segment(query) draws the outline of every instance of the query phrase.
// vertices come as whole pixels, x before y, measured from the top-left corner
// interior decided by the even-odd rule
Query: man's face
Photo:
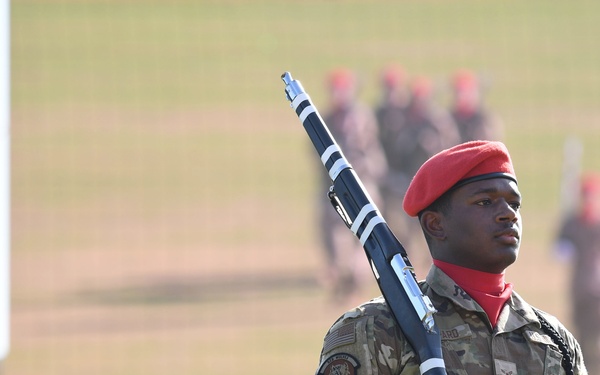
[[[447,241],[443,256],[446,261],[465,267],[491,273],[501,273],[517,259],[521,236],[521,216],[519,211],[521,204],[521,196],[516,183],[503,177],[469,183],[457,189],[452,194],[448,211],[442,218]]]

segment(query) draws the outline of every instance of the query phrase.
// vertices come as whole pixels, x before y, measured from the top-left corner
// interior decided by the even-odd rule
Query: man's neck
[[[441,269],[456,282],[459,286],[485,293],[493,295],[498,295],[505,289],[505,272],[499,274],[484,272],[464,267],[434,259],[433,262],[437,267]]]
[[[492,326],[496,325],[499,314],[505,302],[509,299],[512,292],[512,284],[505,282],[504,273],[497,274],[484,272],[459,266],[449,263],[434,259],[433,263],[451,278],[483,308],[489,319]]]

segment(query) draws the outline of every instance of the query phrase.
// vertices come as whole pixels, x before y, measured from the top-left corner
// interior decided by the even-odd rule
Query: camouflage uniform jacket
[[[558,347],[542,329],[533,308],[514,292],[503,308],[495,328],[493,330],[483,309],[445,274],[433,265],[424,283],[420,283],[423,293],[430,297],[437,310],[435,321],[441,333],[443,355],[448,375],[481,374],[566,374],[561,365],[562,356]],[[402,374],[419,374],[419,362],[415,353],[399,329],[383,298],[379,297],[344,314],[330,329],[325,339],[317,374],[397,375]],[[579,345],[574,338],[554,316],[541,313],[565,340],[573,359],[574,374],[587,374]]]

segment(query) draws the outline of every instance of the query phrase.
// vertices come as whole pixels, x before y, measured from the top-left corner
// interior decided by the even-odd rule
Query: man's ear
[[[438,240],[444,240],[446,237],[445,231],[443,223],[443,216],[440,212],[432,211],[426,211],[421,214],[420,221],[421,226],[426,233],[431,237]]]

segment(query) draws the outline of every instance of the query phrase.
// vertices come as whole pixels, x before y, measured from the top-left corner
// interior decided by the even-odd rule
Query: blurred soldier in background
[[[383,99],[376,112],[380,134],[380,141],[385,152],[390,171],[381,188],[384,203],[382,211],[391,229],[405,247],[418,276],[423,276],[431,263],[431,259],[417,221],[405,214],[401,207],[405,192],[412,178],[418,169],[427,159],[443,149],[459,143],[458,131],[449,114],[434,103],[433,96],[433,84],[427,77],[417,77],[408,85],[404,72],[397,67],[384,70],[381,81]]]
[[[332,71],[327,78],[327,86],[330,98],[330,106],[323,118],[346,157],[356,172],[375,203],[379,206],[381,202],[379,190],[380,182],[387,172],[387,164],[379,143],[377,125],[373,111],[367,106],[359,102],[358,97],[359,85],[355,73],[348,69],[343,68]],[[319,199],[321,220],[319,229],[326,254],[327,266],[324,279],[337,302],[351,298],[359,292],[359,288],[369,285],[368,280],[374,281],[363,248],[359,241],[346,226],[332,206],[326,194],[332,184],[329,175],[324,171],[321,164],[318,169],[322,171],[320,192],[323,196]]]
[[[396,166],[400,163],[399,156],[405,156],[396,144],[402,140],[396,139],[401,135],[406,122],[406,114],[409,97],[408,87],[405,72],[401,67],[395,66],[391,66],[383,70],[380,80],[380,84],[382,97],[376,108],[376,115],[379,132],[380,141],[392,172],[396,172],[398,168]]]
[[[556,254],[560,260],[572,262],[571,294],[572,304],[572,315],[577,338],[581,345],[590,375],[600,373],[600,174],[590,174],[583,177],[581,181],[580,196],[578,209],[564,220],[561,226],[555,245]]]
[[[474,140],[500,140],[503,136],[503,127],[501,121],[486,109],[483,104],[482,86],[478,78],[473,72],[466,70],[460,70],[453,76],[451,84],[452,100],[450,111],[452,117],[458,128],[462,142]]]
[[[399,167],[412,178],[423,162],[441,150],[458,144],[460,140],[457,128],[450,115],[434,101],[434,89],[432,81],[428,77],[421,76],[413,79],[410,86],[410,98],[406,112],[406,121],[403,130],[404,136],[399,138],[398,150],[405,156],[398,161]]]
[[[410,238],[406,239],[407,233],[408,218],[402,210],[402,200],[411,177],[402,168],[402,159],[407,156],[400,147],[406,134],[402,133],[406,124],[406,114],[409,98],[408,83],[405,71],[402,67],[391,65],[382,70],[380,78],[381,98],[376,107],[376,117],[379,130],[379,139],[388,164],[389,170],[382,182],[381,189],[383,204],[380,209],[390,227],[404,245],[408,247]]]

